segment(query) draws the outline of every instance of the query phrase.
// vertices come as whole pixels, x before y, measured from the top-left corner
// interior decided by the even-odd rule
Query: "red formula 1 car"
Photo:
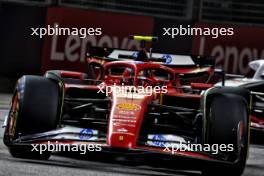
[[[5,124],[4,142],[12,155],[16,157],[46,159],[50,157],[51,151],[46,151],[41,154],[36,151],[32,151],[32,144],[45,144],[49,143],[64,144],[96,144],[95,152],[129,153],[133,156],[142,156],[143,160],[152,157],[158,160],[172,163],[180,158],[195,161],[203,161],[205,167],[198,168],[204,175],[227,174],[241,175],[245,166],[248,151],[249,129],[249,107],[250,93],[244,88],[235,88],[215,87],[208,89],[205,84],[200,84],[193,85],[193,91],[182,89],[179,72],[165,64],[188,66],[198,62],[189,57],[173,55],[149,54],[141,50],[134,56],[136,61],[131,60],[128,56],[130,51],[113,50],[106,56],[101,56],[102,51],[88,57],[88,73],[55,70],[49,71],[43,76],[24,76],[19,79],[15,89],[11,108]],[[152,37],[133,37],[142,41],[152,40]],[[206,89],[202,95],[193,93],[197,89]],[[115,56],[125,58],[121,61],[116,61]],[[154,62],[159,62],[165,60],[164,65]]]

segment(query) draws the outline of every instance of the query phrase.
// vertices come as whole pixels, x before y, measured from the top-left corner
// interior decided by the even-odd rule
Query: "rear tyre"
[[[234,151],[227,152],[228,159],[232,161],[236,160],[233,165],[210,165],[203,169],[203,175],[231,175],[238,176],[243,173],[246,162],[248,151],[249,129],[249,118],[246,100],[242,96],[231,94],[225,93],[227,94],[221,94],[214,97],[211,103],[208,114],[209,126],[208,143],[212,145],[213,144],[220,144],[233,145]]]
[[[56,129],[58,112],[59,104],[59,88],[57,83],[50,80],[46,78],[37,76],[23,76],[18,82],[13,98],[12,103],[11,109],[9,113],[8,122],[8,126],[6,127],[4,141],[7,146],[9,146],[9,151],[12,156],[22,158],[47,159],[50,157],[51,153],[49,152],[45,152],[41,154],[37,152],[32,152],[32,146],[17,147],[12,145],[12,142],[21,136],[44,132]]]

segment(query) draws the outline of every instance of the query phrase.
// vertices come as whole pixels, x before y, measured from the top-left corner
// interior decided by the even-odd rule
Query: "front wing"
[[[100,145],[101,149],[100,152],[107,153],[126,155],[141,156],[145,158],[148,157],[155,157],[161,160],[168,160],[170,161],[182,159],[196,161],[200,162],[201,161],[226,165],[231,165],[237,162],[233,162],[227,161],[217,155],[215,155],[205,152],[183,151],[176,151],[169,147],[163,147],[156,145],[137,146],[133,148],[114,148],[108,145],[106,141],[105,137],[101,137],[101,135],[97,130],[79,128],[70,126],[65,127],[47,132],[34,134],[32,135],[21,136],[17,139],[13,141],[5,141],[5,144],[9,147],[17,147],[28,146],[36,144],[55,144],[84,145]],[[150,143],[154,141],[147,141]],[[98,152],[97,150],[93,152]]]

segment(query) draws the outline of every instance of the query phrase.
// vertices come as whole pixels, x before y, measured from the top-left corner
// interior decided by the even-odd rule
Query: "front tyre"
[[[245,166],[247,158],[248,152],[249,130],[249,115],[247,106],[247,102],[244,97],[237,95],[229,93],[221,94],[214,97],[210,105],[208,116],[208,143],[212,145],[213,144],[220,144],[233,145],[234,151],[226,153],[229,161],[234,161],[234,164],[230,165],[221,165],[223,164],[215,165],[210,165],[203,170],[203,175],[228,175],[239,176],[243,173]]]
[[[58,117],[59,101],[59,87],[57,83],[53,81],[43,77],[37,76],[23,76],[18,82],[13,95],[11,108],[8,117],[8,123],[6,129],[5,128],[4,143],[9,147],[9,151],[12,156],[22,158],[47,159],[50,157],[51,152],[44,152],[42,155],[37,152],[31,152],[32,147],[26,146],[16,146],[12,145],[17,139],[21,136],[44,132],[56,129]]]

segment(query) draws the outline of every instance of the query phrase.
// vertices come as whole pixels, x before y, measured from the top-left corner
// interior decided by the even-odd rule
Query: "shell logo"
[[[124,141],[124,136],[120,135],[118,138],[119,141],[122,142]]]
[[[119,109],[132,110],[138,110],[142,108],[139,106],[140,105],[129,103],[120,103],[122,104],[117,104],[117,106]]]

